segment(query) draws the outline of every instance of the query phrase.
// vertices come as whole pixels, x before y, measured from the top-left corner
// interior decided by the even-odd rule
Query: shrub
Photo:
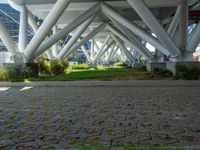
[[[72,65],[71,68],[74,69],[89,69],[90,68],[88,64],[75,64],[77,65]]]
[[[185,65],[177,65],[176,68],[176,74],[177,78],[183,79],[186,80],[197,80],[200,76],[200,69],[195,67],[191,68],[191,69],[189,68]]]
[[[153,76],[161,78],[167,78],[172,76],[173,75],[172,72],[166,69],[158,68],[154,68],[153,72]]]
[[[4,68],[0,68],[0,81],[7,81],[9,79],[8,76],[8,75],[5,69]]]
[[[126,67],[127,65],[126,64],[122,62],[119,62],[114,65],[117,66]]]
[[[65,68],[63,64],[62,65],[61,61],[57,60],[55,60],[51,62],[51,72],[55,75],[60,75],[64,73]]]
[[[50,61],[42,59],[39,59],[37,60],[39,73],[46,74],[51,74],[51,68]]]
[[[146,66],[142,66],[142,67],[137,68],[137,70],[142,71],[147,71],[147,67]]]
[[[6,74],[8,79],[22,79],[32,77],[32,68],[28,66],[24,65],[26,64],[20,65],[10,64],[6,64],[8,65],[5,65],[4,70],[5,68]]]
[[[190,78],[193,80],[198,80],[200,76],[200,69],[196,67],[192,68],[190,70]]]
[[[5,69],[7,73],[9,79],[21,79],[22,78],[21,75],[22,77],[21,71],[22,73],[22,67],[20,65],[8,64],[6,66],[5,64]]]
[[[176,74],[177,78],[185,79],[189,79],[190,78],[189,75],[190,77],[189,73],[189,69],[184,65],[177,65],[176,68]]]
[[[68,68],[69,64],[67,60],[61,60],[61,63],[64,67],[66,70]]]
[[[39,71],[38,64],[36,63],[28,63],[27,62],[26,67],[30,68],[29,76],[32,77],[38,77]]]

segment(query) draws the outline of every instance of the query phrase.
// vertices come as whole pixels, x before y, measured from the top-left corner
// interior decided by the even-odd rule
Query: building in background
[[[16,43],[18,42],[19,28],[20,17],[20,13],[14,9],[9,5],[8,5],[6,1],[2,0],[0,2],[0,19],[4,24],[9,32],[13,39]],[[10,56],[0,38],[0,63],[10,63],[12,62],[9,56]],[[33,32],[31,28],[28,28],[28,40],[30,40],[32,38],[33,34]]]
[[[19,12],[18,12],[12,8],[7,4],[5,4],[7,3],[3,1],[1,2],[0,3],[0,20],[3,21],[3,22],[7,28],[9,32],[14,40],[15,41],[17,42],[18,41],[19,25],[19,19],[20,15]],[[0,38],[0,64],[6,63],[10,63],[13,61],[10,58],[9,52],[7,52],[7,50],[1,40]]]
[[[14,40],[15,41],[17,42],[18,41],[19,27],[19,23],[20,13],[15,10],[8,5],[9,4],[3,3],[0,2],[0,20],[3,21],[3,22],[7,28],[9,32]],[[1,40],[0,41],[1,41],[0,46],[0,51],[3,52],[1,51],[6,51],[6,50]]]

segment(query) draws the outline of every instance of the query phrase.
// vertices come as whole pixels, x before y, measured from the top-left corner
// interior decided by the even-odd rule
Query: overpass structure
[[[120,54],[119,58],[123,61],[137,62],[140,57],[144,56],[151,62],[162,61],[163,55],[173,62],[182,61],[192,61],[193,54],[200,42],[200,0],[112,0],[31,0],[8,0],[9,5],[20,12],[19,40],[16,44],[13,40],[2,21],[0,21],[0,38],[13,58],[16,63],[22,63],[29,62],[46,52],[50,59],[61,59],[66,58],[72,53],[78,49],[82,50],[90,63],[94,63],[103,57],[105,61],[111,60],[114,55]],[[70,34],[72,37],[62,48],[58,50],[58,41]],[[34,32],[33,38],[28,43],[28,26],[30,26]],[[84,44],[89,41],[92,43],[91,52],[86,51]],[[152,45],[156,51],[156,56],[146,47],[146,43]],[[38,25],[34,18],[35,16],[43,20],[42,24]],[[45,37],[51,33],[49,37]]]

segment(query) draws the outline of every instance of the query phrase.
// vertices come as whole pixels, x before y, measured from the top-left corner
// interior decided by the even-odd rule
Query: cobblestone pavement
[[[164,145],[171,145],[200,146],[200,82],[189,84],[191,82],[179,81],[173,81],[171,85],[167,81],[147,82],[142,81],[134,82],[125,81],[121,82],[97,82],[91,85],[86,82],[72,82],[68,85],[46,86],[37,86],[31,87],[29,84],[27,87],[17,86],[13,86],[9,88],[5,88],[6,85],[0,87],[0,149],[22,149],[27,147],[31,149],[54,149],[75,147],[80,144],[88,143],[92,144],[99,143],[107,144],[111,147],[122,142],[129,142],[135,144],[145,143],[155,145],[159,144]]]

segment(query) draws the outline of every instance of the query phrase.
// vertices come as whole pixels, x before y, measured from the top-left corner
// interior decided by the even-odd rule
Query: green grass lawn
[[[53,76],[41,75],[41,76],[37,78],[32,78],[28,80],[30,81],[66,81],[85,80],[123,80],[140,79],[143,77],[148,75],[148,73],[144,71],[136,70],[132,69],[120,68],[109,68],[101,67],[97,69],[75,70],[69,69],[65,71],[65,74],[57,76]]]

